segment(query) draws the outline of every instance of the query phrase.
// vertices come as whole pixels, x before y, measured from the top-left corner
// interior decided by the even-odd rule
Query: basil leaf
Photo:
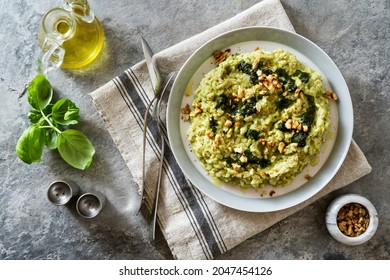
[[[48,129],[46,132],[46,145],[49,149],[54,150],[57,148],[57,140],[58,136],[57,132],[53,129]]]
[[[20,138],[19,138],[18,142],[16,146],[16,153],[19,158],[25,163],[30,164],[33,162],[39,162],[42,154],[45,143],[45,129],[40,128],[38,125],[34,124],[24,131]]]
[[[31,123],[37,123],[44,120],[42,117],[43,117],[41,111],[36,109],[31,109],[29,113],[28,114],[28,118],[29,118]],[[53,104],[49,104],[42,110],[43,112],[46,116],[50,114],[52,110]]]
[[[60,154],[63,159],[69,164],[74,167],[78,169],[84,170],[89,167],[92,161],[95,150],[92,144],[84,134],[77,130],[69,129],[64,131],[58,135],[57,143],[57,147]]]
[[[40,111],[36,109],[31,109],[29,113],[28,112],[28,117],[31,123],[33,123],[33,124],[37,123],[41,120],[42,116],[41,111]]]
[[[71,100],[67,99],[59,99],[54,105],[52,111],[52,116],[54,120],[55,121],[60,124],[64,125],[77,124],[79,119],[79,109]]]
[[[33,79],[33,80],[28,87],[28,92],[27,97],[28,101],[33,108],[39,110],[43,110],[51,101],[53,93],[53,89],[51,85],[44,75],[40,74]]]

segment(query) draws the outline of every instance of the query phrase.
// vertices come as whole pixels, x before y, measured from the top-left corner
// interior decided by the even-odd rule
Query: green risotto
[[[329,106],[322,83],[321,75],[298,61],[294,55],[284,50],[280,49],[272,51],[257,50],[251,53],[237,54],[230,56],[215,68],[205,75],[195,92],[189,117],[191,124],[187,134],[193,151],[203,166],[214,180],[241,186],[259,188],[268,184],[276,186],[289,184],[313,159],[320,152],[323,136],[330,125]]]

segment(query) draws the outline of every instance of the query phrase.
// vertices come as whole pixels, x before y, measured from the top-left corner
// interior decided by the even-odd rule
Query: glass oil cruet
[[[46,74],[49,69],[60,67],[70,69],[81,68],[91,63],[99,54],[103,47],[104,37],[102,28],[98,20],[91,10],[87,0],[65,0],[62,6],[53,8],[46,12],[41,22],[38,32],[38,40],[41,50],[37,65],[37,69],[39,73]]]

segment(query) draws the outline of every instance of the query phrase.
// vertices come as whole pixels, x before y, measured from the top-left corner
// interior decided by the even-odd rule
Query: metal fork
[[[161,102],[162,101],[170,83],[175,77],[175,72],[171,72],[167,76],[164,87],[158,100],[157,104],[154,109],[154,113],[153,115],[157,121],[158,128],[161,139],[161,151],[159,167],[157,184],[155,192],[153,201],[152,214],[152,220],[151,224],[152,228],[152,240],[155,240],[155,235],[157,220],[157,212],[161,182],[162,176],[162,172],[164,160],[165,146],[165,141],[162,129],[162,121],[160,116]]]

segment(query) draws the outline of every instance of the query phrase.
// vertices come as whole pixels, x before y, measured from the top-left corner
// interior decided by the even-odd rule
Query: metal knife
[[[140,193],[140,202],[139,207],[137,213],[139,213],[144,201],[145,179],[145,158],[146,138],[147,124],[149,113],[151,106],[157,99],[161,91],[161,76],[158,69],[157,64],[154,57],[154,54],[150,47],[146,41],[142,36],[141,41],[145,59],[153,89],[155,95],[148,105],[144,116],[143,131],[143,150],[142,169],[143,167],[142,174],[142,181],[141,186],[139,191]]]
[[[142,49],[143,49],[144,56],[147,66],[150,78],[155,95],[156,94],[158,93],[161,87],[161,76],[159,72],[157,64],[152,50],[145,39],[141,36]]]

